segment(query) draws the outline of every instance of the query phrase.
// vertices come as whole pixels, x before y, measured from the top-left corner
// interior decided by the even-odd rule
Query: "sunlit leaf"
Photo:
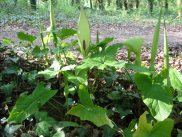
[[[76,30],[69,28],[63,28],[56,33],[58,37],[62,40],[66,39],[67,38],[76,34],[77,33]]]
[[[68,111],[67,114],[76,115],[74,116],[80,117],[81,120],[86,120],[90,121],[96,125],[98,127],[102,127],[100,126],[106,125],[110,126],[112,129],[113,125],[111,121],[107,116],[106,111],[107,110],[103,108],[95,105],[91,107],[86,106],[79,104],[78,105],[71,108],[72,109]]]
[[[123,61],[116,61],[115,57],[118,50],[119,49],[123,47],[123,44],[119,43],[117,44],[115,44],[111,46],[107,46],[103,51],[98,54],[99,53],[94,54],[90,57],[87,58],[83,60],[83,64],[79,65],[77,68],[81,69],[85,69],[87,68],[91,69],[95,67],[97,67],[97,68],[102,70],[107,67],[109,66],[112,67],[119,68],[123,68],[125,66],[125,62]]]
[[[156,83],[152,83],[152,79],[147,75],[140,73],[136,73],[135,76],[135,81],[137,86],[139,90],[141,90],[142,97],[143,101],[148,107],[153,117],[159,121],[161,121],[167,118],[170,114],[172,112],[173,102],[172,94],[169,88],[166,86]]]
[[[115,39],[113,38],[107,37],[109,38],[105,38],[104,40],[97,44],[97,46],[104,48],[111,42]]]
[[[147,112],[146,112],[140,116],[139,121],[138,127],[134,134],[133,133],[133,137],[171,137],[171,133],[173,128],[174,122],[172,119],[166,119],[163,121],[157,122],[153,124],[155,125],[152,125],[150,121],[150,124],[147,119]]]
[[[47,53],[48,55],[49,49],[48,48],[44,49],[40,49],[42,48],[38,46],[35,46],[32,52],[32,55],[35,57],[40,58],[46,55]]]
[[[83,85],[80,85],[79,88],[79,96],[81,104],[78,104],[78,105],[71,108],[67,113],[68,114],[74,115],[80,117],[81,120],[86,120],[90,121],[95,124],[95,125],[99,127],[105,125],[107,125],[111,127],[112,129],[113,125],[111,121],[107,116],[106,111],[107,110],[103,108],[98,106],[94,105],[92,100],[91,99],[90,95],[89,95],[87,87]]]
[[[54,60],[51,66],[47,69],[43,71],[38,72],[39,75],[43,75],[46,79],[50,79],[53,78],[60,73],[60,67],[61,67],[59,62],[56,60]]]
[[[36,36],[32,36],[34,35],[27,34],[23,32],[17,32],[17,35],[20,40],[27,41],[33,43],[34,40],[36,40]]]
[[[57,126],[62,128],[71,127],[79,127],[81,126],[77,123],[69,121],[60,121],[62,122],[58,122]]]
[[[18,100],[17,100],[15,105],[10,113],[8,120],[9,123],[20,123],[31,115],[37,112],[41,106],[45,104],[49,99],[55,95],[57,91],[55,90],[51,90],[43,86],[45,85],[41,83],[39,83],[35,89],[32,94],[28,95],[24,95],[20,96]]]
[[[130,58],[131,52],[134,52],[135,56],[136,54],[136,59],[135,64],[139,66],[141,66],[141,47],[143,43],[143,38],[133,38],[129,39],[122,43],[126,46],[127,46],[128,50],[128,58]]]
[[[15,131],[19,129],[22,125],[19,124],[17,125],[6,124],[5,129],[4,127],[4,132],[5,136],[9,137],[13,137],[12,134],[16,132]]]
[[[91,37],[90,32],[89,24],[87,18],[83,9],[81,5],[81,9],[79,21],[77,34],[78,36],[78,41],[80,46],[80,50],[83,56],[86,57],[88,53],[90,42]]]
[[[65,137],[66,136],[63,130],[59,130],[51,137]]]
[[[182,102],[182,74],[176,70],[171,68],[169,71],[169,75],[171,84],[172,87],[178,91],[178,96],[177,96],[179,101]]]

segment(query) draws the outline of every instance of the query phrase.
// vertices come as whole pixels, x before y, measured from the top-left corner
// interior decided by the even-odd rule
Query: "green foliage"
[[[50,79],[53,78],[60,73],[60,69],[61,67],[60,63],[56,60],[54,60],[51,66],[47,69],[43,71],[39,71],[38,73],[39,75],[43,75],[46,79]]]
[[[182,102],[182,74],[176,70],[172,68],[169,70],[169,74],[171,85],[174,89],[178,91],[178,96],[177,96],[179,101]]]
[[[81,53],[83,56],[83,57],[87,57],[89,51],[90,41],[91,38],[89,24],[87,18],[83,9],[81,5],[80,19],[79,17],[79,21],[77,34],[78,38],[78,40],[79,44]]]
[[[154,67],[158,45],[162,12],[160,14],[154,35],[151,54],[151,63],[149,69],[141,65],[141,50],[143,43],[143,38],[131,38],[123,42],[114,44],[110,44],[115,39],[110,37],[106,38],[101,42],[99,38],[99,33],[97,30],[96,44],[91,43],[91,38],[88,20],[82,6],[81,7],[80,17],[77,31],[71,28],[63,28],[60,30],[56,30],[54,9],[56,10],[53,0],[49,0],[50,18],[50,27],[45,31],[40,30],[40,36],[43,47],[35,46],[31,52],[27,50],[26,54],[31,53],[30,55],[35,60],[45,64],[39,69],[25,71],[26,67],[22,66],[18,59],[13,59],[13,65],[8,65],[7,69],[3,70],[0,75],[1,79],[0,88],[6,96],[5,104],[9,106],[9,102],[14,101],[8,96],[12,97],[12,93],[16,93],[17,97],[17,89],[24,93],[20,95],[11,111],[7,120],[9,124],[21,123],[31,116],[35,119],[33,122],[35,126],[35,136],[50,136],[57,137],[64,136],[72,129],[81,136],[85,136],[85,131],[83,125],[89,125],[88,121],[99,127],[104,136],[115,136],[115,132],[119,136],[123,135],[129,137],[156,137],[160,136],[169,137],[171,133],[174,123],[170,118],[172,113],[172,107],[179,104],[175,104],[173,94],[175,89],[177,92],[177,98],[181,103],[182,99],[182,75],[177,70],[169,69],[169,65],[168,44],[166,31],[166,27],[164,24],[164,69],[159,74],[154,71]],[[123,46],[127,47],[128,55],[129,60],[132,52],[136,55],[135,64],[127,63],[123,60],[119,61],[115,59],[119,49],[123,48]],[[36,37],[19,31],[17,35],[20,40],[24,41],[21,46],[29,47],[36,39]],[[69,38],[75,35],[77,32],[79,52],[83,56],[83,60],[78,61],[69,50],[74,46],[78,44],[76,39],[69,43]],[[25,83],[26,82],[32,86],[38,81],[45,81],[51,88],[46,87],[42,82],[40,82],[32,93],[28,94],[21,88],[25,86],[20,85],[18,81]],[[3,81],[6,77],[10,79],[12,75],[16,75],[16,83],[13,80],[8,83]],[[2,42],[7,45],[15,42],[6,39]],[[146,109],[143,105],[143,101],[148,108],[150,115],[146,112],[141,115]],[[50,111],[43,107],[44,104],[52,106]],[[52,88],[60,90],[58,96],[53,97],[58,91],[50,89]],[[118,69],[125,72],[125,74],[116,73]],[[13,133],[20,126],[13,126]],[[136,126],[137,118],[140,115],[138,126]],[[52,39],[55,47],[50,47]],[[55,120],[51,115],[54,115],[58,121]],[[39,76],[45,76],[44,80]],[[80,121],[76,118],[74,116],[79,117]],[[32,124],[30,120],[27,123]],[[52,112],[52,109],[57,110]],[[129,127],[126,123],[129,122]],[[120,129],[121,127],[126,129]],[[27,134],[21,134],[25,136]]]
[[[103,108],[98,106],[94,105],[92,100],[91,99],[89,94],[88,91],[87,87],[83,86],[85,85],[80,85],[79,88],[79,93],[80,103],[82,104],[78,104],[78,105],[71,108],[67,113],[68,114],[74,115],[80,117],[81,120],[86,120],[90,121],[95,124],[95,125],[99,127],[105,125],[107,125],[111,127],[112,129],[113,125],[111,121],[107,116],[106,111],[107,110]]]
[[[58,37],[62,40],[66,39],[67,38],[76,34],[76,30],[69,28],[70,29],[66,28],[62,28],[61,30],[56,33]]]
[[[42,83],[39,83],[31,95],[24,95],[20,96],[18,100],[17,100],[15,105],[10,113],[8,120],[9,123],[20,123],[31,115],[36,113],[39,109],[42,106],[52,97],[56,94],[56,90],[51,90],[45,87],[44,86]]]
[[[164,20],[164,69],[166,69],[167,77],[167,84],[170,85],[169,72],[169,59],[168,46],[167,34],[166,29],[166,25]]]
[[[34,43],[32,42],[36,40],[36,36],[30,35],[31,34],[26,34],[23,32],[18,32],[17,35],[20,40],[26,41],[32,43]]]
[[[0,90],[4,92],[7,97],[10,96],[11,96],[13,89],[14,87],[15,89],[15,84],[16,83],[13,82],[0,86]]]
[[[99,53],[97,52],[90,57],[83,60],[84,63],[77,67],[80,69],[89,69],[87,68],[91,69],[95,67],[97,67],[97,68],[102,70],[107,67],[109,66],[110,67],[120,68],[124,67],[125,63],[124,61],[116,61],[115,57],[118,50],[119,49],[123,47],[123,45],[119,43],[117,44],[115,44],[111,46],[107,46],[100,52]]]
[[[161,20],[162,10],[161,8],[160,13],[157,24],[155,30],[153,38],[152,46],[151,53],[150,69],[151,70],[155,71],[154,70],[156,69],[154,68],[155,62],[155,57],[156,59],[158,45],[160,32],[160,28]]]
[[[128,61],[130,59],[131,53],[132,52],[134,52],[136,56],[136,59],[135,64],[139,66],[141,66],[141,47],[143,43],[143,38],[133,38],[129,39],[122,43],[126,46],[127,46],[128,50]]]
[[[153,117],[159,121],[162,121],[168,117],[172,111],[173,104],[173,100],[171,91],[170,91],[169,87],[153,82],[151,78],[147,75],[140,73],[136,73],[135,76],[135,82],[139,90],[141,90],[141,93],[143,101],[148,107]]]
[[[37,58],[41,58],[48,54],[49,53],[49,49],[47,48],[43,49],[42,50],[40,46],[35,46],[33,50],[32,51],[32,55]]]
[[[154,123],[154,124],[151,123],[152,121],[149,123],[147,117],[147,112],[143,112],[145,113],[140,116],[139,121],[138,127],[134,134],[133,133],[133,137],[161,137],[159,136],[167,137],[171,137],[171,133],[174,123],[175,122],[171,119],[166,119],[162,121]],[[165,132],[160,132],[163,131]]]

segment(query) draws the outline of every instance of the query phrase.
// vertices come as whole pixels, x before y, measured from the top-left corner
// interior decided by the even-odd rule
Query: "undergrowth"
[[[88,20],[82,6],[80,4],[80,15],[77,30],[70,28],[56,28],[55,12],[51,0],[50,1],[49,7],[50,11],[50,26],[44,31],[40,24],[40,37],[41,45],[38,46],[34,44],[37,37],[23,32],[18,32],[17,36],[20,40],[18,45],[15,45],[13,40],[7,38],[2,41],[1,46],[0,84],[1,108],[1,121],[0,132],[1,136],[51,136],[55,137],[74,136],[101,136],[110,137],[114,136],[135,137],[160,137],[181,136],[181,130],[182,117],[181,113],[182,103],[182,74],[169,65],[169,59],[168,42],[165,21],[162,20],[163,14],[162,10],[160,11],[153,39],[149,67],[144,65],[141,59],[142,49],[144,39],[140,37],[131,38],[121,42],[112,44],[113,38],[107,38],[100,40],[99,31],[94,44],[91,40],[90,30]],[[158,47],[160,30],[161,23],[164,25],[164,56],[163,54],[164,63],[163,67],[160,71],[156,71],[156,59]],[[121,48],[127,51],[127,59],[116,60],[116,55]],[[18,50],[20,46],[22,51]],[[136,57],[132,60],[133,55]],[[9,48],[10,44],[12,48]]]

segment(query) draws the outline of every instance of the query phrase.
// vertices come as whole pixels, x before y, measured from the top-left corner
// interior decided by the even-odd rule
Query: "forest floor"
[[[152,46],[153,35],[155,30],[155,24],[151,22],[143,22],[139,21],[141,22],[135,22],[115,24],[105,23],[91,23],[90,27],[91,29],[91,38],[93,43],[94,41],[95,43],[97,30],[99,31],[99,38],[102,40],[107,37],[113,37],[114,39],[114,43],[122,42],[123,41],[129,38],[136,37],[140,37],[144,38],[144,48],[142,53],[143,59],[141,59],[147,63],[145,63],[147,66],[150,59],[150,49]],[[167,31],[169,46],[170,47],[169,51],[169,55],[171,55],[171,66],[176,68],[177,69],[181,72],[182,72],[182,25],[174,25],[170,24],[172,25],[167,25]],[[17,45],[19,41],[17,36],[16,33],[21,31],[37,36],[37,39],[34,44],[36,45],[40,45],[40,43],[39,28],[35,26],[37,24],[10,22],[12,23],[7,23],[1,27],[0,28],[0,41],[4,38],[8,38],[14,40]],[[163,64],[163,52],[163,26],[161,26],[160,41],[159,46],[160,44],[160,47],[158,51],[158,59],[157,57],[158,64],[157,68],[158,70],[162,68]],[[60,29],[61,28],[77,28],[77,23],[73,21],[58,21],[56,22],[60,22],[56,27]],[[44,30],[49,27],[49,22],[47,21],[43,21],[42,23],[44,27]],[[119,59],[124,58],[122,57],[126,58],[126,54],[125,56],[121,51],[119,54]]]
[[[99,36],[101,40],[107,37],[114,37],[114,43],[121,42],[129,38],[134,37],[144,37],[144,47],[142,50],[142,63],[149,66],[150,58],[150,53],[151,45],[155,28],[155,24],[147,22],[133,22],[129,23],[116,24],[102,23],[91,23],[91,32],[92,42],[96,41],[96,35],[97,29],[100,34]],[[169,45],[170,46],[169,51],[170,60],[169,62],[171,67],[175,68],[181,72],[182,72],[182,25],[168,25],[167,30]],[[8,38],[14,40],[18,45],[19,40],[16,33],[22,31],[34,35],[38,37],[37,41],[33,44],[40,45],[39,29],[36,24],[11,22],[0,26],[0,43],[3,38]],[[98,81],[98,86],[96,90],[98,90],[98,95],[94,97],[98,100],[99,104],[108,106],[112,103],[103,101],[107,100],[105,89],[110,89],[107,91],[114,91],[115,86],[111,87],[106,85],[102,86],[102,82]],[[162,49],[163,43],[163,36],[162,25],[160,36],[160,48],[157,55],[156,61],[156,65],[157,71],[163,67],[163,47]],[[24,68],[23,71],[38,70],[39,66],[43,66],[39,61],[38,63],[33,61],[29,63],[24,59],[20,64],[21,68]],[[29,133],[29,129],[32,133],[35,125],[34,121],[29,123],[26,120],[24,126],[17,131],[15,137],[20,136],[21,133]],[[59,112],[49,105],[47,105],[44,109],[49,112],[50,116],[58,117],[62,120],[64,116],[63,112]],[[27,83],[21,83],[19,87],[12,92],[15,93],[20,93],[23,91],[32,91],[34,87],[32,84],[31,86]],[[57,28],[76,28],[78,23],[71,21],[67,22],[60,22],[60,24],[57,24]],[[101,130],[92,126],[88,124],[83,123],[94,133],[87,133],[91,136],[100,137]],[[0,52],[0,70],[4,70],[6,67],[3,63],[5,59],[7,59],[11,55],[7,55]],[[120,126],[127,126],[123,124],[129,123],[131,119],[127,120],[130,116],[123,120],[119,120],[118,116],[117,114],[116,118],[114,114],[114,120],[121,124]],[[9,113],[5,106],[1,101],[6,100],[4,99],[0,101],[3,107],[0,106],[0,111],[4,112],[0,116],[1,117],[7,117]],[[57,92],[60,94],[53,99],[57,101],[55,104],[57,105],[61,104],[64,99],[62,92]],[[137,103],[135,102],[135,98],[130,100],[134,101],[132,108],[135,108],[139,113],[145,109],[142,104],[136,107]],[[119,51],[117,58],[119,60],[127,59],[127,55],[126,51]],[[63,89],[63,87],[58,87],[61,86],[64,84],[56,83],[60,82],[57,78],[56,81],[51,81],[54,89]],[[131,91],[133,87],[134,87],[132,83],[128,83],[121,81],[127,91]],[[17,98],[13,97],[18,94],[12,94],[12,100],[8,105],[8,107],[12,107]],[[44,30],[49,27],[49,21],[43,21]],[[67,136],[72,136],[76,130],[72,130]],[[12,79],[11,77],[4,82],[10,83],[8,82]],[[4,93],[0,91],[0,96],[3,95],[4,97]],[[77,121],[76,117],[73,121]],[[1,135],[1,127],[0,129],[0,137]],[[120,103],[121,104],[125,104],[124,102]],[[100,100],[100,95],[102,97]],[[173,131],[175,134],[176,137],[176,133]],[[140,111],[140,107],[142,108]],[[139,115],[136,116],[139,117]]]
[[[155,26],[155,24],[150,22],[132,22],[128,23],[113,24],[107,23],[91,23],[91,31],[92,41],[95,41],[96,37],[96,33],[98,29],[100,35],[100,39],[103,39],[107,37],[112,37],[114,38],[114,42],[122,42],[122,41],[132,37],[140,37],[144,38],[144,45],[150,47],[152,42]],[[16,32],[23,31],[33,35],[39,35],[39,28],[36,27],[29,23],[30,24],[24,23],[20,23],[14,22],[12,23],[8,23],[4,25],[1,25],[0,30],[0,40],[4,39],[2,38],[7,38],[12,39],[16,41],[18,41],[17,39]],[[167,32],[169,44],[170,47],[178,47],[182,50],[182,25],[168,25],[167,28]],[[57,24],[57,28],[63,28],[61,27],[68,28],[75,28],[77,27],[77,23],[72,21],[60,21],[60,24]],[[163,44],[163,34],[162,27],[161,26],[160,43],[161,47]],[[49,27],[49,22],[43,22],[43,26],[48,27]],[[36,44],[40,43],[37,40]]]

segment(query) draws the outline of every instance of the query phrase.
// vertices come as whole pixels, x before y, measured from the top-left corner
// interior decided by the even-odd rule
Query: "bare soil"
[[[103,39],[106,37],[113,37],[115,38],[114,42],[122,42],[122,41],[132,37],[140,37],[144,38],[144,45],[147,46],[151,47],[151,45],[155,28],[155,24],[154,23],[146,22],[134,22],[130,23],[115,24],[103,23],[97,23],[91,24],[91,31],[92,41],[95,41],[96,37],[96,33],[98,29],[100,34],[100,38]],[[0,41],[4,38],[9,38],[18,41],[17,39],[16,32],[23,31],[27,32],[27,33],[35,35],[39,35],[39,29],[36,27],[32,26],[32,24],[20,23],[13,22],[2,26],[0,28]],[[176,46],[182,49],[182,25],[169,25],[167,26],[167,30],[169,45],[171,47],[176,47]],[[61,21],[57,26],[59,28],[66,27],[73,28],[71,27],[76,28],[77,24],[77,23],[72,21],[66,22]],[[162,30],[160,36],[160,44],[162,47],[163,43],[163,32]],[[45,28],[49,26],[49,22],[44,21],[43,23]],[[40,42],[38,41],[35,43],[37,44]],[[161,26],[161,30],[164,29]]]

